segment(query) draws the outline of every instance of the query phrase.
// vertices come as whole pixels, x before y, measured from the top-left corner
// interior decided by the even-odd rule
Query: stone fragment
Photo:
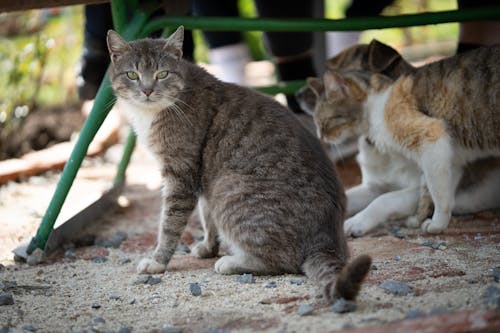
[[[355,302],[353,301],[349,301],[342,298],[340,298],[332,305],[331,310],[336,313],[346,313],[355,311],[357,307]]]
[[[297,309],[296,313],[300,316],[306,316],[312,314],[313,310],[312,306],[306,303],[301,303]]]
[[[193,296],[201,296],[202,292],[200,285],[197,283],[190,283],[190,291]]]
[[[400,296],[405,296],[409,295],[413,296],[414,292],[412,288],[407,284],[403,282],[399,281],[390,280],[386,280],[379,285],[379,287],[389,293]]]

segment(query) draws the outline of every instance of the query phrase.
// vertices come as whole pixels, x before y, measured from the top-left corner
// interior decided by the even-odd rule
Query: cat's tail
[[[367,255],[361,255],[346,263],[328,252],[317,252],[307,257],[303,267],[305,274],[319,285],[326,300],[330,303],[337,299],[342,298],[346,300],[354,300],[360,291],[362,283],[369,271],[371,266],[371,257]]]

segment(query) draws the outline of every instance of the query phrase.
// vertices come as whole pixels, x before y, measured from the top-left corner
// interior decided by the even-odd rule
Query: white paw
[[[406,222],[406,226],[410,228],[419,228],[421,224],[421,222],[417,216],[411,216],[407,218]]]
[[[215,247],[209,247],[205,242],[201,242],[197,244],[191,249],[191,254],[196,257],[203,258],[211,258],[216,256],[217,254],[214,248]]]
[[[358,237],[362,236],[368,231],[364,223],[357,218],[356,219],[356,216],[346,220],[344,223],[344,231],[345,235],[349,236]]]
[[[166,270],[166,265],[164,264],[159,263],[153,259],[149,258],[143,258],[139,263],[137,267],[137,272],[140,273],[156,274],[165,272]]]
[[[439,233],[445,229],[446,229],[446,226],[443,226],[439,224],[433,223],[433,221],[432,219],[428,219],[424,221],[421,228],[422,228],[422,231],[429,233]]]
[[[215,262],[214,268],[217,273],[222,274],[228,275],[233,274],[238,274],[239,272],[238,267],[239,269],[238,263],[235,257],[236,256],[224,256]]]

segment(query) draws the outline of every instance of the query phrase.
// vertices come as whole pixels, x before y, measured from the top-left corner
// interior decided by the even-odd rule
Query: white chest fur
[[[140,143],[146,147],[149,147],[148,139],[151,126],[152,122],[158,111],[156,110],[151,110],[138,107],[128,102],[118,99],[117,102],[120,111],[124,114],[126,118],[132,126],[137,136]]]

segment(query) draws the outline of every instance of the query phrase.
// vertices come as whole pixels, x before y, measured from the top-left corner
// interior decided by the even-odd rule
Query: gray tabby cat
[[[231,255],[222,256],[215,264],[215,271],[222,274],[252,273],[256,274],[305,273],[319,284],[328,302],[338,297],[354,300],[371,264],[370,256],[360,256],[348,263],[348,250],[343,230],[345,196],[332,164],[323,151],[318,140],[306,131],[288,110],[270,98],[251,90],[219,81],[204,70],[182,59],[183,28],[181,26],[169,39],[144,39],[127,43],[114,31],[108,32],[108,45],[112,62],[110,73],[111,83],[119,104],[129,117],[140,141],[150,149],[159,161],[164,181],[164,192],[157,246],[152,257],[144,259],[137,265],[140,273],[163,273],[176,248],[189,216],[197,206],[205,232],[205,240],[194,247],[193,254],[203,258],[217,256],[219,240],[229,244]]]

